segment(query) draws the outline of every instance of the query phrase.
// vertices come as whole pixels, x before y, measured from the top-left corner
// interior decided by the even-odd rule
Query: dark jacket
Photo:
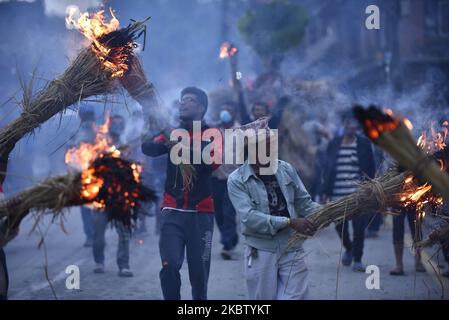
[[[193,184],[191,188],[188,192],[183,189],[183,183],[181,173],[178,165],[173,164],[169,157],[167,157],[167,168],[165,186],[165,190],[163,199],[162,208],[166,207],[180,209],[214,213],[214,205],[211,190],[210,179],[212,172],[220,165],[209,165],[202,163],[193,165],[195,169],[196,175],[193,180]],[[159,156],[166,153],[169,153],[169,149],[166,145],[167,140],[162,133],[151,138],[144,140],[142,147],[142,152],[146,155],[153,157]],[[202,150],[208,144],[202,141]],[[202,125],[202,131],[208,129],[206,125]]]
[[[336,175],[336,165],[339,149],[342,143],[343,137],[336,137],[328,143],[325,165],[324,171],[323,194],[331,197],[332,193]],[[373,151],[370,140],[358,135],[356,138],[358,160],[361,173],[363,178],[365,177],[374,178],[375,172],[375,164]]]

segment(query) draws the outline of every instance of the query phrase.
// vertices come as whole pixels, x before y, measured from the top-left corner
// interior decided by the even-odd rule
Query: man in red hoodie
[[[174,164],[168,156],[167,167],[167,175],[161,215],[161,227],[159,245],[162,264],[160,278],[163,295],[166,300],[181,300],[180,292],[181,282],[180,272],[184,259],[184,255],[186,251],[190,281],[192,288],[192,296],[194,300],[207,300],[207,286],[209,274],[214,215],[214,205],[212,197],[211,183],[210,179],[212,172],[219,166],[214,164],[193,164],[196,173],[193,179],[190,189],[184,188],[179,165]],[[195,87],[189,87],[182,90],[179,111],[181,125],[179,129],[187,130],[193,137],[193,121],[202,121],[207,110],[208,102],[207,94],[202,90]],[[142,152],[149,156],[154,157],[171,152],[170,145],[165,134],[157,134],[144,140],[142,146]],[[209,128],[202,122],[201,127],[203,131]],[[202,142],[201,146],[202,150],[207,145]]]

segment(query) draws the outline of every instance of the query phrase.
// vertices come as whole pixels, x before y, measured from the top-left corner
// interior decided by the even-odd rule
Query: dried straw
[[[103,203],[109,220],[118,220],[131,227],[131,219],[136,219],[138,210],[141,202],[151,202],[157,200],[154,191],[148,188],[141,183],[136,181],[131,167],[132,163],[126,160],[104,155],[95,160],[89,168],[94,170],[94,176],[103,180],[103,184],[95,198],[89,201],[81,196],[82,184],[82,175],[78,172],[71,172],[64,176],[49,178],[35,186],[23,191],[11,198],[0,202],[0,246],[11,240],[22,219],[32,211],[37,212],[38,221],[46,213],[52,213],[54,218],[60,215],[66,208],[94,202]],[[136,203],[134,207],[127,205],[131,196]]]
[[[81,51],[73,62],[61,76],[50,82],[34,96],[32,92],[32,79],[28,86],[24,86],[24,91],[22,103],[23,110],[21,115],[15,120],[4,128],[0,129],[0,155],[7,154],[22,137],[31,132],[49,119],[69,106],[77,102],[90,96],[101,95],[112,91],[115,87],[114,83],[110,78],[108,72],[102,68],[97,58],[90,48],[86,48]]]
[[[81,188],[81,173],[69,173],[68,175],[50,178],[30,188],[23,191],[11,198],[6,200],[0,201],[0,222],[2,222],[3,230],[0,230],[0,247],[13,238],[15,232],[23,218],[29,214],[33,210],[41,213],[52,212],[55,217],[62,213],[64,209],[68,207],[81,205],[88,202],[80,197],[79,191]]]
[[[334,222],[338,222],[344,219],[347,219],[354,215],[367,214],[375,210],[382,211],[391,206],[395,205],[400,201],[401,193],[403,192],[404,180],[408,173],[407,172],[399,173],[396,168],[392,168],[381,177],[367,181],[361,184],[355,193],[349,195],[320,207],[306,218],[316,225],[318,230],[325,228]],[[292,245],[307,238],[305,235],[297,233],[290,239],[289,245]]]
[[[377,108],[373,106],[366,110],[359,106],[354,107],[354,113],[363,126],[368,137],[381,148],[386,151],[403,167],[412,172],[415,177],[431,184],[434,192],[441,195],[444,198],[445,202],[449,202],[449,175],[442,171],[436,162],[432,159],[417,145],[410,132],[402,120],[401,121],[383,113]],[[377,130],[379,131],[376,138],[370,136],[370,129],[366,125],[366,121],[377,122],[382,125]],[[397,122],[397,125],[390,128],[382,129],[388,123]]]

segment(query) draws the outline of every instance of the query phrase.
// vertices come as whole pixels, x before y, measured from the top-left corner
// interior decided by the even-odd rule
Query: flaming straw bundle
[[[443,142],[443,149],[433,154],[433,157],[429,157],[419,146],[421,141],[417,145],[414,140],[407,125],[408,120],[395,118],[391,112],[383,113],[375,106],[371,106],[366,110],[359,106],[355,106],[354,111],[355,115],[362,125],[366,135],[375,143],[390,154],[400,165],[409,170],[420,180],[427,183],[421,187],[420,194],[425,194],[431,189],[433,193],[440,195],[445,202],[449,201],[449,175],[443,171],[449,170],[446,146]],[[443,239],[449,237],[449,228],[446,227],[434,233],[432,239],[419,242],[417,246],[427,246],[435,243],[436,238]],[[438,203],[443,204],[441,199],[435,198]],[[401,201],[407,200],[402,197]]]
[[[361,214],[371,212],[374,210],[382,211],[388,207],[411,206],[415,208],[418,214],[417,218],[421,220],[424,216],[424,205],[430,205],[436,208],[442,205],[443,202],[441,197],[431,192],[431,186],[427,184],[422,184],[414,177],[410,171],[400,172],[398,168],[390,168],[390,170],[384,175],[375,179],[367,181],[361,184],[356,192],[319,208],[308,217],[309,220],[317,225],[318,229],[325,228],[333,222],[337,222],[350,217],[355,214]],[[414,159],[421,159],[425,158],[429,165],[435,165],[438,169],[438,175],[442,175],[441,169],[448,169],[449,151],[445,148],[433,153],[432,160],[414,143],[405,124],[401,128],[409,135],[408,142],[412,141],[413,146],[407,146],[415,153],[420,155]],[[388,115],[383,115],[381,119],[377,118],[376,122],[369,122],[370,124],[375,123],[378,129],[382,125],[382,130],[391,129],[403,122],[394,119]],[[297,234],[291,239],[291,243],[305,239],[305,235]],[[396,141],[394,146],[399,149],[404,143]],[[380,139],[384,134],[377,134],[373,131],[372,135]],[[392,141],[388,140],[388,147],[392,147]],[[437,163],[440,163],[441,168],[438,168]],[[435,151],[432,147],[429,151]],[[426,245],[432,241],[426,241]],[[446,234],[441,232],[441,236]]]
[[[0,130],[0,156],[5,156],[13,149],[15,144],[25,135],[31,132],[53,116],[64,110],[69,106],[87,97],[106,94],[112,91],[116,87],[114,79],[122,77],[127,70],[135,45],[135,40],[145,28],[144,22],[134,22],[122,29],[118,29],[119,24],[114,15],[110,22],[106,22],[103,10],[90,17],[86,12],[76,22],[72,17],[68,17],[72,24],[85,34],[91,42],[90,46],[82,50],[62,75],[50,82],[41,90],[33,96],[31,80],[28,86],[23,85],[24,89],[22,104],[23,111],[19,118]]]
[[[72,172],[64,176],[50,178],[28,189],[9,199],[0,201],[0,222],[4,222],[5,230],[0,230],[0,246],[9,240],[12,231],[18,227],[22,219],[32,210],[42,214],[51,210],[55,217],[61,214],[65,208],[91,203],[96,204],[96,207],[105,210],[110,220],[120,220],[126,225],[131,225],[132,219],[136,219],[137,210],[141,202],[154,201],[155,197],[154,192],[139,182],[139,169],[137,165],[128,161],[108,155],[104,155],[96,159],[88,169],[81,172]]]
[[[354,111],[356,117],[362,125],[367,136],[380,147],[386,151],[402,166],[412,172],[414,176],[423,181],[430,183],[434,192],[441,195],[445,201],[449,202],[449,176],[442,172],[442,168],[419,147],[414,140],[407,125],[408,121],[405,119],[399,119],[394,117],[390,114],[382,113],[377,107],[371,106],[366,110],[359,106],[355,106]]]
[[[236,89],[237,91],[241,89],[241,84],[239,80],[238,73],[238,64],[237,57],[238,49],[232,44],[228,42],[224,42],[221,46],[220,49],[220,53],[219,55],[220,59],[224,59],[229,58],[230,64],[231,79],[231,83],[232,87]]]

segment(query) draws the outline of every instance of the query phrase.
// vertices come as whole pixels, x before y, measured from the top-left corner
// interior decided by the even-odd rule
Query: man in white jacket
[[[294,168],[288,163],[277,159],[278,163],[275,174],[267,175],[260,175],[260,164],[251,164],[247,161],[230,175],[228,181],[228,188],[231,201],[240,218],[242,231],[245,241],[245,274],[249,299],[262,300],[291,300],[306,299],[308,290],[307,281],[307,270],[304,260],[304,252],[300,242],[288,247],[289,240],[296,231],[306,235],[311,235],[316,231],[316,227],[309,221],[305,217],[318,207],[317,203],[313,202]]]

